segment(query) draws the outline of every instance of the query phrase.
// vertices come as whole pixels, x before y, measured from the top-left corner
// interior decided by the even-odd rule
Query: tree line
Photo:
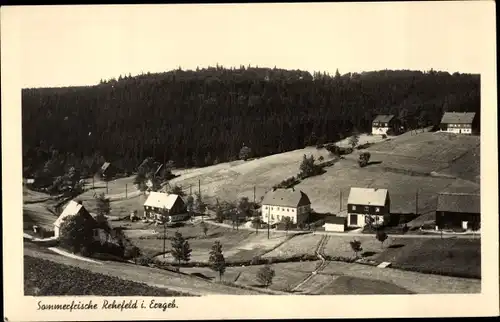
[[[121,76],[117,79],[104,80],[93,86],[58,88],[31,88],[22,90],[22,130],[24,175],[50,173],[51,177],[64,175],[72,166],[84,175],[96,172],[105,160],[111,162],[126,172],[133,172],[145,158],[149,157],[166,164],[169,160],[177,167],[205,166],[228,161],[268,155],[342,139],[355,131],[361,132],[371,130],[371,120],[378,114],[394,114],[400,118],[404,127],[409,129],[438,124],[444,111],[471,111],[479,113],[480,99],[480,75],[425,71],[381,71],[330,75],[325,73],[253,67],[227,68],[218,66],[195,70],[174,70],[163,73]]]

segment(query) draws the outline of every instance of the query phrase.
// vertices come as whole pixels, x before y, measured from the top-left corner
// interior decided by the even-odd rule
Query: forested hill
[[[251,148],[254,156],[262,156],[300,148],[323,141],[331,141],[347,135],[353,130],[369,131],[373,117],[378,113],[395,114],[401,117],[407,128],[438,124],[444,110],[480,112],[480,75],[438,72],[398,71],[380,71],[357,74],[333,75],[279,69],[242,67],[230,69],[217,66],[193,71],[174,70],[164,73],[121,77],[101,82],[96,86],[65,88],[23,89],[22,93],[23,123],[23,151],[24,165],[29,173],[43,169],[47,161],[62,163],[61,170],[71,165],[86,168],[108,160],[131,172],[145,157],[154,156],[158,161],[173,160],[177,166],[201,166],[235,159],[244,144]]]

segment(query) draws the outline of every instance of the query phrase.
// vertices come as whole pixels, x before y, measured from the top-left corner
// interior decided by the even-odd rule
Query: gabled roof
[[[336,224],[340,225],[344,225],[346,222],[346,218],[344,217],[332,216],[329,216],[325,217],[325,223]]]
[[[388,197],[388,189],[363,188],[351,187],[350,192],[348,200],[348,204],[363,205],[384,206]]]
[[[263,199],[262,204],[279,206],[288,207],[297,207],[306,205],[310,205],[311,203],[308,197],[305,193],[301,191],[297,191],[290,189],[276,189],[278,190],[268,192]]]
[[[157,168],[154,174],[155,175],[156,175],[160,172],[163,167],[163,164],[160,164]]]
[[[440,193],[438,196],[438,203],[436,211],[452,212],[463,213],[475,213],[480,214],[480,195],[476,194],[460,193]]]
[[[101,170],[104,171],[108,168],[109,168],[110,164],[110,162],[106,162],[102,165]]]
[[[391,121],[394,117],[394,115],[377,115],[373,121],[374,122],[381,122],[385,123]]]
[[[54,223],[55,227],[60,227],[61,224],[66,217],[73,216],[77,215],[85,209],[82,204],[72,200],[67,204],[65,208],[61,214]]]
[[[442,125],[443,124],[470,124],[473,122],[476,113],[470,112],[471,113],[465,112],[445,112],[441,120]]]
[[[150,192],[150,193],[144,205],[145,206],[160,208],[172,209],[172,208],[178,199],[182,200],[179,195],[173,194],[169,194],[158,192]]]

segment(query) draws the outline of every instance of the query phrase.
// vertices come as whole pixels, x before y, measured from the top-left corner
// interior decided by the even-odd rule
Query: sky
[[[346,3],[194,5],[75,6],[21,7],[2,8],[2,37],[7,29],[16,50],[18,76],[22,87],[43,87],[97,84],[100,80],[123,75],[166,71],[180,67],[184,69],[221,65],[227,67],[245,65],[327,72],[333,74],[338,69],[341,73],[388,69],[441,70],[450,72],[477,73],[485,38],[481,36],[490,31],[490,19],[483,19],[486,6],[473,2]]]

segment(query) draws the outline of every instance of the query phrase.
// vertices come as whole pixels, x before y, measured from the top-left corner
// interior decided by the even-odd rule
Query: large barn
[[[457,229],[455,228],[470,230],[478,230],[480,225],[480,194],[454,193],[440,193],[438,196],[438,202],[436,212],[436,225],[437,229]]]

